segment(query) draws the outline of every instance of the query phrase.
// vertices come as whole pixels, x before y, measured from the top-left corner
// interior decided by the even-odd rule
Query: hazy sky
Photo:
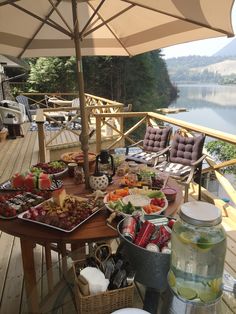
[[[164,58],[181,57],[179,56],[197,55],[210,56],[222,48],[235,38],[219,37],[221,38],[214,38],[197,41],[189,43],[172,46],[161,50],[164,55]],[[236,33],[236,2],[233,7],[232,14],[232,22],[234,30],[234,33]]]

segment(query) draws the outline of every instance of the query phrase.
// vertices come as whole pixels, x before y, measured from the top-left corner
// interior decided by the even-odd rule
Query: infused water
[[[179,297],[196,302],[201,302],[205,303],[212,302],[221,296],[222,292],[222,279],[226,249],[226,237],[224,229],[220,224],[213,226],[203,227],[189,224],[181,219],[179,219],[174,225],[171,238],[171,246],[172,250],[171,257],[171,264],[170,271],[168,275],[168,281],[171,288]]]
[[[168,283],[172,290],[181,298],[185,300],[202,303],[211,303],[218,299],[222,293],[222,278],[223,274],[226,249],[226,235],[224,229],[221,224],[221,211],[214,205],[203,202],[198,202],[194,202],[184,203],[181,207],[179,214],[179,219],[174,223],[171,236],[171,261],[170,270],[168,274]]]

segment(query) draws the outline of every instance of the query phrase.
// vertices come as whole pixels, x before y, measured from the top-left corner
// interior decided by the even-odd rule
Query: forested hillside
[[[203,56],[190,56],[186,57],[183,57],[168,59],[166,61],[169,72],[170,77],[173,82],[195,82],[193,83],[201,82],[225,84],[236,84],[236,57],[214,56],[209,57]],[[226,70],[228,67],[228,73]]]
[[[130,58],[126,57],[83,57],[83,66],[85,86],[85,91],[88,93],[126,103],[133,103],[133,110],[141,111],[151,110],[168,105],[171,100],[176,96],[176,89],[172,85],[170,81],[165,62],[162,58],[159,51],[155,51]],[[76,76],[75,57],[65,58],[51,58],[40,58],[28,60],[31,69],[26,81],[25,91],[46,92],[72,92],[78,90]]]

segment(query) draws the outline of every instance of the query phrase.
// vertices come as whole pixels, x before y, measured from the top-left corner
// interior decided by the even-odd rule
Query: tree
[[[45,58],[42,57],[35,60],[30,58],[29,62],[31,67],[31,69],[28,80],[28,85],[29,91],[42,92],[62,92],[75,91],[76,87],[75,57],[68,58],[64,57],[57,58],[53,57]]]
[[[132,103],[135,111],[145,111],[164,106],[168,106],[171,99],[177,94],[176,89],[171,85],[165,63],[161,57],[160,50],[155,51],[136,56],[131,58],[127,57],[83,57],[83,67],[85,87],[85,91],[91,94],[125,103]],[[58,57],[56,58],[50,57],[48,58],[29,59],[31,69],[27,83],[28,85],[28,91],[43,92],[73,92],[78,90],[77,83],[75,58]]]
[[[151,110],[163,106],[167,106],[172,98],[177,96],[177,89],[171,85],[165,63],[161,57],[159,49],[158,51],[147,53],[130,58],[126,57],[86,57],[83,59],[85,84],[85,90],[89,93],[104,97],[125,103],[132,103],[135,111]]]
[[[233,159],[235,159],[236,155],[236,146],[222,141],[212,141],[208,143],[207,143],[206,147],[209,153],[213,155],[215,157],[221,162]],[[236,174],[236,166],[230,166],[225,169],[225,172],[232,173]]]

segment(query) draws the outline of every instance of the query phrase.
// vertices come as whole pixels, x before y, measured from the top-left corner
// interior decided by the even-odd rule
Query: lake
[[[177,86],[179,90],[179,97],[175,101],[171,103],[170,108],[185,108],[189,111],[170,115],[173,118],[184,120],[184,121],[200,125],[215,129],[232,134],[236,134],[236,86],[216,85],[204,85],[206,84],[193,85],[181,84]]]
[[[196,84],[194,85],[181,84],[177,85],[179,90],[179,96],[168,108],[186,108],[188,112],[182,112],[169,115],[171,117],[207,127],[236,135],[236,86]],[[208,189],[222,198],[228,196],[225,192],[215,181],[209,183]],[[234,175],[226,175],[226,176],[236,188],[236,179]]]

